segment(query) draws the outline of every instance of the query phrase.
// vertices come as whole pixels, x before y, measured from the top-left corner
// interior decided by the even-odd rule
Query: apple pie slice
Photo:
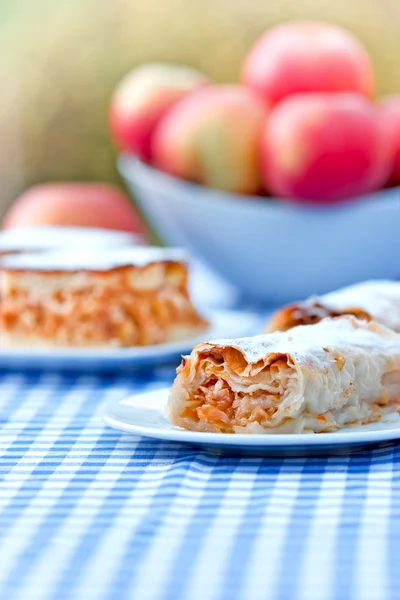
[[[190,338],[206,330],[209,323],[198,314],[191,301],[188,290],[188,269],[182,251],[157,248],[133,247],[122,249],[110,249],[77,255],[69,252],[59,253],[25,254],[4,257],[0,262],[0,346],[40,345],[69,346],[139,346],[156,344]]]

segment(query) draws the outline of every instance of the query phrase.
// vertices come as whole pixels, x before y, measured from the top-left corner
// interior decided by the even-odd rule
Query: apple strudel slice
[[[207,432],[262,434],[283,433],[331,432],[349,425],[378,421],[385,415],[397,411],[400,406],[400,335],[373,321],[367,322],[351,317],[328,318],[315,325],[297,327],[288,332],[278,332],[247,338],[215,341],[197,345],[189,357],[184,357],[170,393],[168,415],[173,424],[191,430]]]
[[[400,282],[394,281],[377,280],[360,283],[317,297],[313,297],[301,302],[297,302],[284,307],[276,312],[266,327],[266,331],[286,331],[298,325],[304,325],[316,323],[326,317],[333,317],[347,314],[366,320],[375,320],[392,329],[400,332]]]

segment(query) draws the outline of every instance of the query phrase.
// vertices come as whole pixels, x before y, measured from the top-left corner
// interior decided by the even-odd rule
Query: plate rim
[[[171,388],[164,387],[159,389],[136,393],[122,399],[110,399],[101,411],[101,417],[104,423],[113,429],[149,438],[183,443],[206,444],[214,446],[239,446],[271,448],[312,447],[370,444],[400,439],[400,420],[396,427],[389,427],[380,429],[354,430],[315,434],[228,434],[190,431],[170,424],[170,428],[164,429],[126,422],[122,421],[111,414],[113,407],[134,398],[166,394]],[[166,420],[165,413],[162,414]]]

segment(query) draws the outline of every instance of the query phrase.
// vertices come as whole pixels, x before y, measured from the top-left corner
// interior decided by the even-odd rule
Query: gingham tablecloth
[[[244,458],[208,454],[190,446],[141,439],[103,427],[98,411],[107,398],[124,396],[137,390],[157,388],[172,380],[172,370],[164,368],[156,373],[113,377],[1,373],[0,378],[1,459],[0,466],[0,600],[298,600],[383,600],[400,598],[400,448],[398,444],[353,455],[294,459]]]

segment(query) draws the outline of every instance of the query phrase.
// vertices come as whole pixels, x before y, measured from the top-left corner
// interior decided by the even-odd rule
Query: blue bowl
[[[400,274],[400,188],[385,189],[370,195],[327,207],[306,207],[276,199],[230,194],[172,177],[143,163],[128,154],[119,157],[118,166],[121,174],[152,227],[167,244],[184,246],[204,261],[249,298],[271,304],[276,304],[327,292],[346,285],[372,278],[397,279]]]

